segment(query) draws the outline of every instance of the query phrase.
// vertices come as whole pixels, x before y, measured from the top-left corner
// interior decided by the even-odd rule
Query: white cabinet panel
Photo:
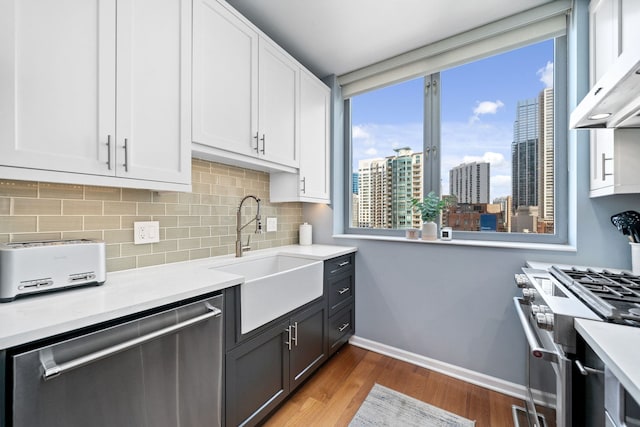
[[[298,66],[277,48],[264,39],[260,39],[259,72],[259,152],[265,159],[277,163],[297,167],[298,163],[296,140],[296,90],[298,79]]]
[[[300,164],[299,173],[295,174],[285,173],[272,173],[270,180],[270,201],[275,202],[298,201],[308,202],[330,203],[330,174],[330,89],[314,76],[304,70],[300,72],[300,107],[299,118],[300,140]]]
[[[640,170],[637,166],[637,161],[640,157],[640,130],[634,129],[593,129],[591,133],[591,188],[590,197],[596,197],[617,194],[640,193]]]
[[[84,173],[114,174],[113,168],[109,173],[107,165],[107,136],[115,137],[115,1],[80,0],[61,2],[44,2],[33,0],[1,0],[0,8],[0,165]]]
[[[118,0],[118,21],[117,101],[117,126],[116,157],[119,176],[139,179],[189,183],[191,179],[190,169],[191,159],[191,123],[190,116],[191,106],[189,102],[191,66],[190,42],[191,34],[191,2],[187,0]],[[125,153],[125,139],[127,148]]]
[[[194,14],[194,77],[193,100],[193,141],[208,146],[218,148],[245,155],[257,155],[257,140],[255,136],[257,132],[258,105],[257,101],[258,71],[258,34],[216,0],[196,0]]]

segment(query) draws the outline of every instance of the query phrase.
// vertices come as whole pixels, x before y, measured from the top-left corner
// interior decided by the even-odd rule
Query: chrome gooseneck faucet
[[[250,234],[248,237],[247,244],[243,246],[242,244],[241,235],[242,230],[254,221],[256,222],[256,226],[255,233],[258,234],[262,233],[261,217],[260,210],[260,206],[261,200],[255,196],[251,195],[246,195],[241,201],[237,211],[236,220],[236,235],[237,233],[235,256],[238,257],[242,257],[244,251],[250,250],[249,242],[250,244]],[[257,203],[257,211],[255,217],[254,217],[244,225],[241,225],[241,212],[243,204],[248,198],[253,198]]]

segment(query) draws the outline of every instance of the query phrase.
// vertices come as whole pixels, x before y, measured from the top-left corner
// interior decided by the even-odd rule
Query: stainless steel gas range
[[[555,400],[553,404],[556,411],[555,424],[559,427],[572,427],[578,420],[577,406],[585,407],[582,375],[601,375],[603,370],[583,365],[584,355],[574,327],[574,319],[579,318],[618,323],[632,326],[640,326],[640,277],[623,270],[553,265],[532,262],[514,277],[517,285],[522,291],[522,296],[513,299],[529,348],[527,359],[528,396],[526,414],[529,425],[538,426],[553,424],[537,413],[534,403],[531,379],[537,376],[536,369],[541,363],[551,365],[555,378]],[[518,417],[514,407],[514,421],[518,426]],[[580,396],[576,396],[575,390],[579,390]]]

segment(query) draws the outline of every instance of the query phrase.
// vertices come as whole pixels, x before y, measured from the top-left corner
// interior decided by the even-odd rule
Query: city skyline
[[[513,140],[513,125],[516,114],[515,107],[518,100],[537,97],[543,89],[552,86],[553,66],[553,41],[546,41],[441,72],[442,99],[441,104],[441,194],[446,194],[449,189],[448,171],[461,163],[488,162],[491,166],[491,180],[490,199],[511,195],[511,144]],[[415,152],[422,152],[423,79],[419,78],[397,85],[357,96],[352,99],[353,172],[357,172],[357,165],[360,160],[390,156],[395,148],[408,146]]]

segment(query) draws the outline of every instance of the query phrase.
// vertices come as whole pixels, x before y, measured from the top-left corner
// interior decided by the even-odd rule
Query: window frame
[[[567,71],[568,55],[567,36],[564,34],[553,37],[554,47],[554,125],[554,234],[530,233],[463,231],[455,231],[455,239],[481,241],[556,244],[567,244],[569,224],[568,187],[568,86]],[[423,194],[433,191],[440,195],[441,162],[440,157],[441,148],[440,131],[441,120],[440,110],[440,71],[423,75],[425,96],[423,128]],[[353,227],[351,224],[353,211],[352,200],[353,189],[352,178],[352,126],[350,97],[344,100],[344,191],[344,233],[350,235],[387,236],[403,237],[406,229],[377,229]],[[493,53],[507,52],[525,46],[521,45]],[[467,63],[486,58],[491,55],[471,59]],[[534,44],[543,40],[533,39],[527,44]],[[400,82],[394,81],[388,84],[395,84]]]

